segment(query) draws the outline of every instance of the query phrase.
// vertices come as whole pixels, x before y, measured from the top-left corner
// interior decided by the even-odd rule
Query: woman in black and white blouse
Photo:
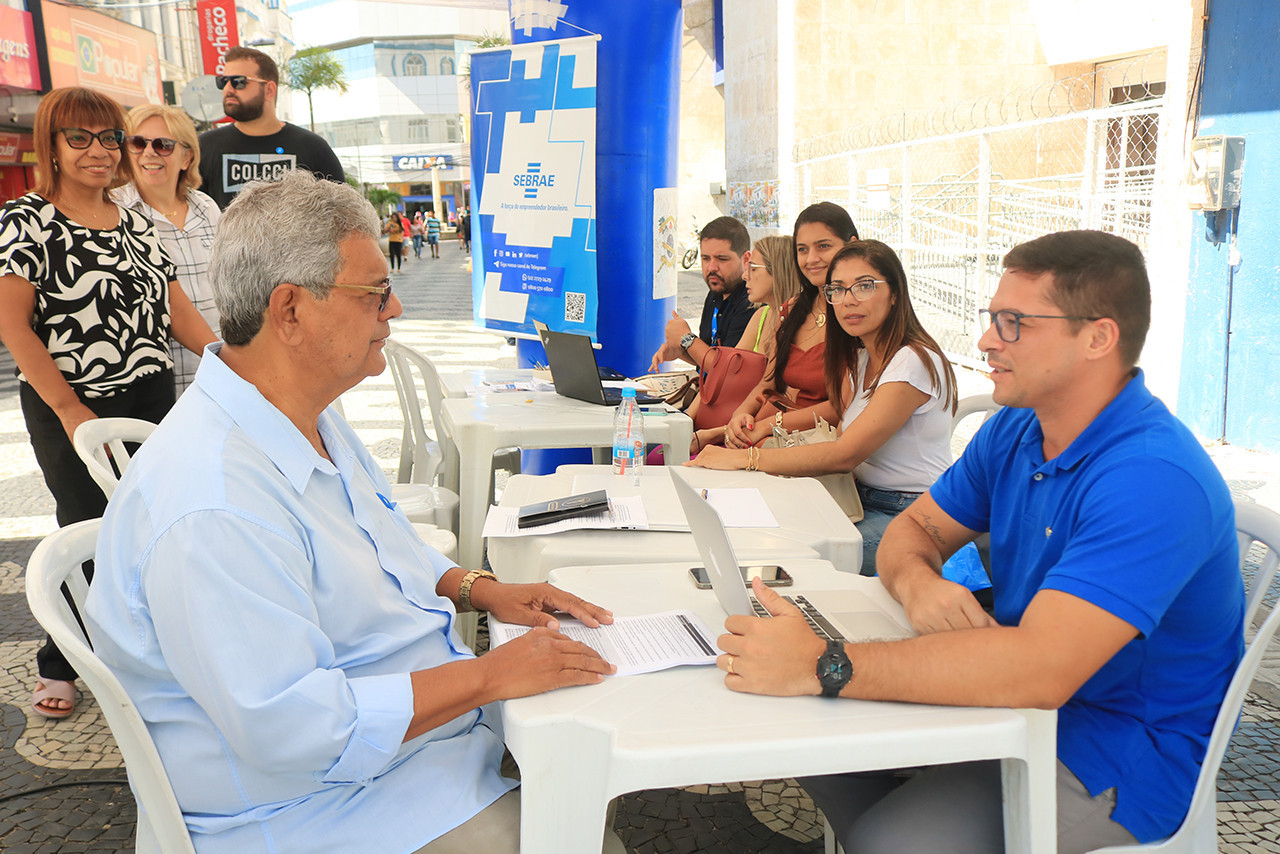
[[[107,191],[130,179],[129,163],[122,161],[124,110],[109,97],[82,87],[54,90],[42,100],[36,114],[34,133],[38,175],[36,190],[0,208],[0,336],[19,368],[21,404],[35,455],[56,503],[59,526],[103,515],[106,500],[74,452],[70,439],[79,423],[98,417],[123,416],[159,421],[175,401],[169,334],[197,353],[215,338],[175,280],[174,265],[162,248],[150,221],[111,202]],[[73,712],[75,671],[50,641],[37,655],[40,675],[32,708],[43,717],[62,718]]]

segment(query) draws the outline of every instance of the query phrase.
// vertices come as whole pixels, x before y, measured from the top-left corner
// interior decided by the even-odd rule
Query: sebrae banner
[[[532,321],[539,320],[553,330],[596,336],[597,311],[595,175],[596,139],[596,37],[586,37],[511,46],[471,53],[473,217],[473,304],[476,323],[484,328],[536,336]]]

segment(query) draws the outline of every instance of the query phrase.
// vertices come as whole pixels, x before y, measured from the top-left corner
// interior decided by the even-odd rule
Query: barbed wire
[[[960,102],[924,110],[899,112],[841,130],[799,141],[793,148],[794,162],[802,162],[856,150],[1040,119],[1063,116],[1113,104],[1098,104],[1095,99],[1101,82],[1107,89],[1127,88],[1125,102],[1141,101],[1159,96],[1163,81],[1150,81],[1147,71],[1154,65],[1162,68],[1166,51],[1162,49],[1084,74],[985,96],[969,102]]]

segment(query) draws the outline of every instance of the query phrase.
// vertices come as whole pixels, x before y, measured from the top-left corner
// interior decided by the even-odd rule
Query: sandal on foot
[[[76,696],[76,690],[74,682],[61,680],[45,679],[39,679],[33,693],[32,708],[36,714],[49,719],[61,719],[69,717],[74,711]],[[54,708],[44,705],[49,700],[63,700],[71,705],[64,709]]]

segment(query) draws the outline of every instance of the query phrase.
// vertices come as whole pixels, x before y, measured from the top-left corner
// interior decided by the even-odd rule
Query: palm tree
[[[385,188],[374,187],[367,190],[366,197],[373,206],[380,216],[385,216],[389,210],[391,206],[401,201],[401,195]]]
[[[310,128],[314,133],[314,111],[312,101],[314,91],[326,89],[335,89],[343,94],[348,92],[349,87],[345,78],[345,70],[341,62],[328,49],[314,47],[300,50],[290,59],[288,67],[289,84],[294,88],[306,93],[310,118]]]

